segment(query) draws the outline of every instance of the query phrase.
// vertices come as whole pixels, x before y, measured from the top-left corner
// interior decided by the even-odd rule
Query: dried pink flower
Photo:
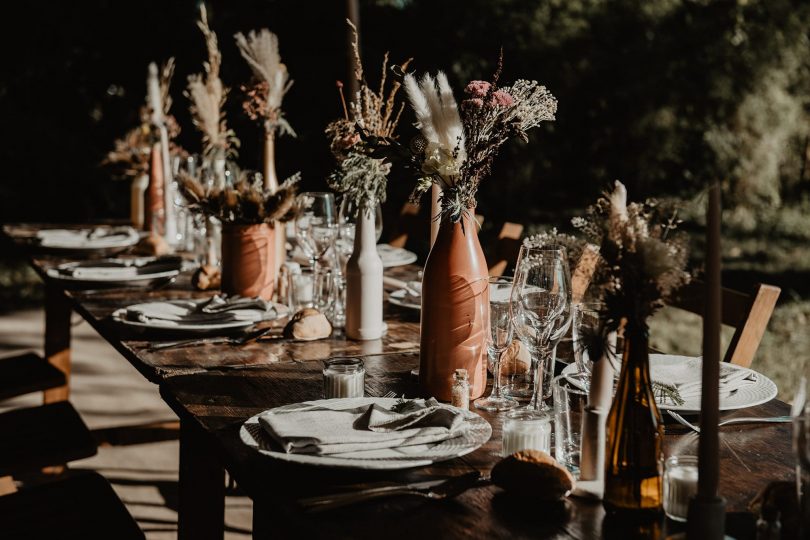
[[[489,90],[491,86],[489,82],[485,81],[476,80],[468,83],[464,91],[466,93],[474,98],[481,98],[485,97]]]
[[[514,104],[514,99],[511,94],[503,90],[496,90],[492,95],[491,104],[497,106],[506,107],[510,106]]]
[[[484,103],[482,98],[472,98],[463,100],[461,105],[463,109],[472,108],[483,108]]]

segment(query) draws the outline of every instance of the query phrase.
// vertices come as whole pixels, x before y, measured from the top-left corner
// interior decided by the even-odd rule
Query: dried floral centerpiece
[[[358,93],[351,98],[347,106],[342,83],[337,83],[344,116],[328,125],[325,131],[330,143],[330,148],[339,166],[328,178],[329,187],[343,194],[343,198],[352,201],[354,209],[373,209],[377,204],[385,201],[387,178],[392,165],[380,156],[379,145],[385,145],[398,139],[395,132],[404,107],[404,103],[397,104],[397,94],[402,84],[395,77],[386,93],[389,57],[386,51],[383,60],[379,88],[376,92],[366,81],[360,56],[357,30],[351,22],[347,21],[353,32],[354,39],[352,43],[355,60],[355,77],[359,85]],[[413,59],[409,59],[399,65],[390,66],[395,74],[403,73]]]
[[[277,228],[275,224],[291,220],[300,172],[289,178],[274,191],[265,188],[260,173],[253,174],[242,171],[238,180],[231,185],[206,185],[199,179],[182,170],[178,176],[178,185],[190,208],[209,218],[215,218],[223,224],[221,244],[222,288],[225,293],[251,297],[258,296],[268,300],[272,298],[276,280],[274,240]]]
[[[265,189],[274,192],[279,186],[275,163],[275,134],[297,136],[285,117],[282,108],[282,100],[292,85],[286,65],[281,60],[277,35],[263,28],[257,32],[252,31],[246,36],[240,32],[234,35],[236,42],[242,56],[248,64],[253,74],[251,83],[241,87],[246,96],[242,107],[250,118],[261,125],[263,132],[263,172]],[[286,257],[286,234],[275,234],[275,272],[278,272]]]
[[[626,188],[617,180],[614,190],[588,209],[585,218],[575,218],[574,223],[595,244],[600,246],[601,265],[597,271],[597,283],[601,286],[603,307],[600,315],[602,344],[609,333],[622,330],[624,338],[620,378],[607,421],[607,446],[605,460],[605,481],[604,504],[614,510],[659,510],[662,502],[661,471],[663,428],[656,403],[649,367],[648,319],[679,288],[690,280],[690,274],[685,270],[687,262],[687,244],[684,236],[674,232],[678,224],[676,214],[655,201],[627,204]]]
[[[347,222],[340,225],[340,245],[353,243],[351,255],[345,260],[346,253],[337,253],[345,263],[345,271],[341,271],[346,286],[345,321],[346,334],[349,338],[362,340],[379,339],[384,332],[383,313],[383,268],[376,246],[375,216],[377,205],[385,201],[387,180],[392,165],[380,154],[381,147],[396,140],[396,129],[405,104],[397,104],[397,94],[401,85],[398,79],[393,79],[388,90],[388,52],[383,59],[379,89],[374,91],[366,80],[359,52],[359,40],[355,25],[347,21],[353,32],[353,48],[355,59],[355,77],[358,83],[358,91],[349,101],[347,106],[342,83],[337,82],[344,116],[328,125],[325,131],[338,164],[327,180],[329,187],[342,194],[342,208]],[[412,60],[391,67],[395,73],[402,74]]]
[[[412,164],[418,175],[417,185],[412,195],[413,202],[418,202],[419,198],[435,184],[443,190],[440,200],[442,218],[458,223],[465,213],[476,206],[477,189],[481,181],[490,174],[493,161],[500,147],[509,139],[515,136],[527,142],[529,130],[555,118],[557,102],[551,93],[536,81],[519,80],[510,86],[498,87],[502,63],[501,59],[492,81],[472,81],[464,88],[465,97],[459,109],[445,75],[440,71],[435,78],[425,73],[420,82],[412,75],[406,75],[404,82],[408,97],[416,116],[416,124],[422,134],[411,141]]]
[[[411,199],[415,203],[432,186],[439,208],[431,213],[434,220],[442,219],[423,272],[420,365],[420,384],[424,392],[445,400],[450,400],[450,382],[456,369],[466,369],[470,378],[473,399],[481,396],[486,386],[486,343],[489,322],[488,275],[487,265],[477,235],[477,226],[473,217],[479,183],[490,173],[498,149],[510,138],[517,137],[527,141],[528,131],[546,121],[554,120],[557,102],[547,89],[535,81],[519,80],[509,86],[499,87],[502,57],[491,82],[473,80],[465,87],[465,97],[459,108],[444,72],[433,77],[426,74],[418,81],[412,74],[405,75],[404,84],[409,101],[414,111],[420,134],[410,142],[408,164],[419,177]]]
[[[147,82],[148,90],[146,102],[139,110],[140,123],[115,142],[114,148],[103,161],[101,165],[110,167],[115,177],[132,181],[131,202],[131,220],[136,228],[151,228],[153,216],[144,214],[166,205],[165,201],[157,200],[145,205],[144,199],[148,184],[150,174],[158,172],[153,169],[153,160],[160,160],[160,171],[166,171],[166,162],[172,156],[184,156],[186,151],[175,142],[181,128],[170,111],[172,102],[169,90],[174,71],[174,58],[170,58],[161,68],[158,76],[157,65],[150,64],[149,77]],[[163,193],[165,185],[155,185],[154,196],[158,196]],[[161,108],[156,112],[155,107]]]
[[[248,64],[253,74],[253,78],[250,84],[240,87],[245,94],[243,109],[250,118],[262,126],[264,133],[263,171],[265,188],[276,189],[278,185],[275,167],[275,150],[274,144],[276,132],[281,135],[285,134],[295,137],[295,133],[287,120],[281,107],[283,98],[294,82],[290,79],[286,65],[281,60],[277,35],[266,29],[262,29],[257,32],[252,31],[246,36],[240,32],[234,35],[238,47],[242,56]]]
[[[214,164],[216,169],[222,170],[217,172],[216,182],[223,184],[225,160],[236,157],[240,143],[233,130],[228,128],[223,108],[229,91],[224,85],[219,76],[222,58],[218,46],[217,35],[209,28],[205,4],[200,4],[200,19],[197,24],[205,40],[209,60],[203,63],[204,74],[189,75],[185,94],[190,101],[190,111],[193,123],[202,135],[202,147],[204,160]]]

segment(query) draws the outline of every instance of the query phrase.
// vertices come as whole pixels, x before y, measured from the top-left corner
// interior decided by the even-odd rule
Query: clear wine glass
[[[333,193],[319,192],[303,192],[296,198],[296,210],[295,223],[296,239],[314,267],[334,244],[338,233],[337,211]]]
[[[512,342],[513,334],[513,328],[510,310],[510,297],[513,285],[513,279],[505,277],[492,277],[488,281],[490,333],[487,337],[487,352],[493,359],[493,383],[491,392],[489,397],[479,399],[474,402],[476,408],[489,411],[504,411],[512,409],[518,406],[518,402],[513,398],[503,395],[501,391],[501,357]]]
[[[565,250],[562,246],[546,246],[539,248],[523,246],[520,253],[510,303],[512,320],[518,337],[529,350],[532,357],[533,391],[529,409],[547,409],[546,400],[550,397],[554,368],[554,349],[570,327],[571,298],[570,277]]]

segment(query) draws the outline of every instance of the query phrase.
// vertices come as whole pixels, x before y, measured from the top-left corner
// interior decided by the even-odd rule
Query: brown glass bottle
[[[649,368],[648,331],[645,325],[628,326],[624,331],[623,361],[619,382],[607,421],[606,433],[607,437],[604,506],[609,511],[638,511],[659,512],[662,505],[662,452],[663,426],[653,393]]]

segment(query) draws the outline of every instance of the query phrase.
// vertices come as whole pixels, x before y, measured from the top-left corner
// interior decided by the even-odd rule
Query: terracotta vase
[[[164,180],[162,158],[159,144],[154,144],[151,150],[149,174],[149,182],[145,194],[144,217],[143,225],[145,230],[160,235],[164,234],[165,213],[164,198]]]
[[[472,400],[483,395],[486,385],[486,338],[489,328],[488,273],[486,261],[478,239],[477,226],[472,208],[458,223],[444,219],[425,265],[422,288],[420,367],[420,386],[423,393],[448,402],[451,398],[452,375],[456,369],[463,368],[468,371]]]
[[[268,301],[272,298],[276,276],[274,265],[274,254],[275,230],[267,224],[242,225],[224,224],[222,231],[221,255],[222,275],[222,289],[223,293],[251,297],[260,297]]]

